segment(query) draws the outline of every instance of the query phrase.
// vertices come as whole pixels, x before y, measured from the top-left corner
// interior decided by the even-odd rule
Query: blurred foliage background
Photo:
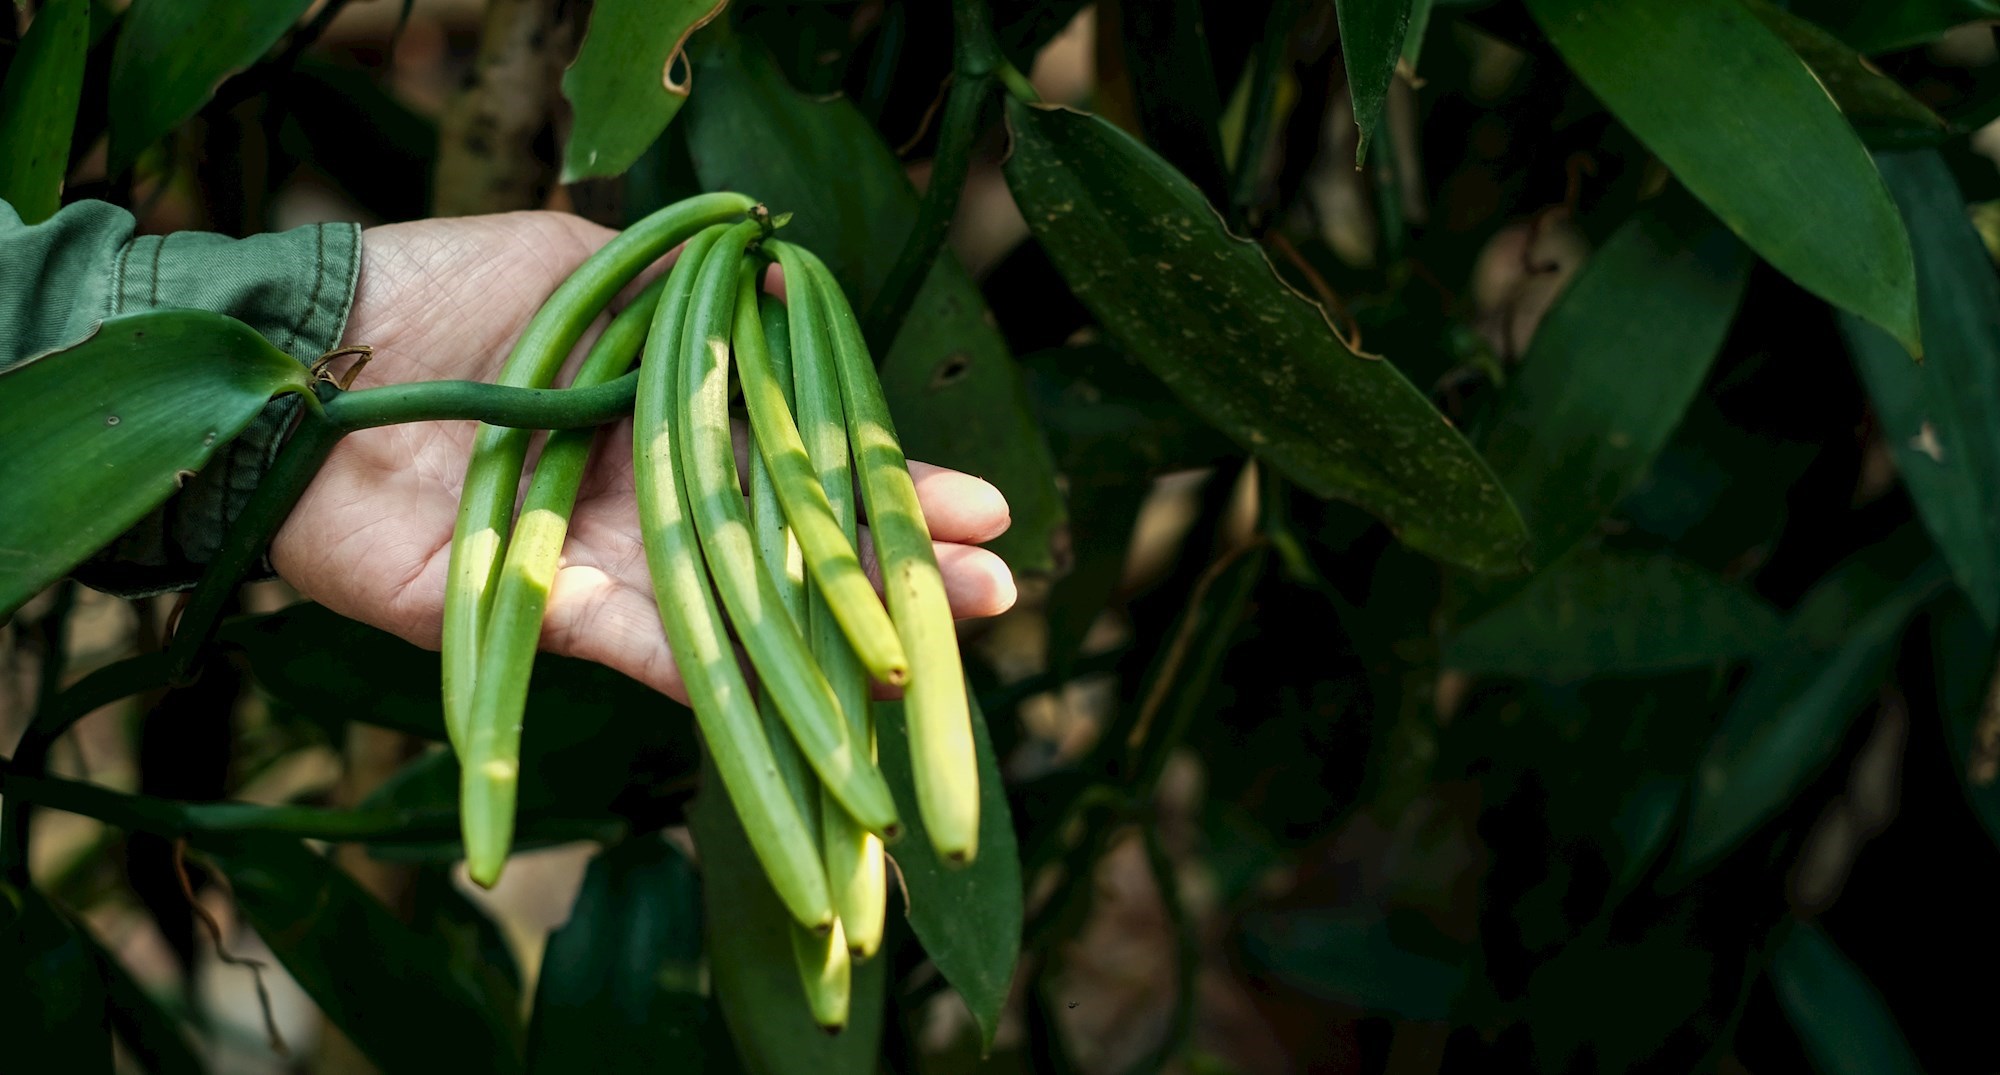
[[[129,206],[146,230],[228,233],[553,206],[615,226],[702,188],[755,193],[828,258],[868,322],[911,454],[989,476],[1010,495],[1015,524],[995,546],[1023,579],[1016,611],[967,628],[970,659],[1019,848],[892,936],[841,1039],[732,1037],[703,965],[703,897],[684,834],[699,756],[688,719],[612,673],[547,659],[530,708],[523,854],[490,893],[455,873],[454,772],[439,748],[436,658],[258,584],[194,683],[104,706],[55,746],[45,787],[7,770],[6,796],[37,798],[29,886],[12,886],[0,986],[0,1067],[127,1071],[643,1070],[1181,1072],[1989,1071],[2000,840],[2000,292],[1992,254],[2000,238],[2000,9],[1984,0],[989,0],[989,4],[736,1],[677,49],[710,4],[603,0],[41,0],[0,17],[0,142],[37,109],[69,107],[51,191]],[[0,628],[0,743],[61,685],[160,642],[173,599],[124,602],[58,586]],[[340,809],[397,823],[333,844],[243,835],[235,804]],[[710,882],[707,945],[737,938]],[[33,186],[17,153],[0,181]]]

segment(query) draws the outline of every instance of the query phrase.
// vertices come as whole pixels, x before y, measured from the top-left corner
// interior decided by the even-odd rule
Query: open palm
[[[361,276],[345,339],[374,346],[376,356],[357,378],[355,388],[434,379],[493,380],[515,338],[547,295],[614,232],[566,214],[538,212],[387,225],[364,232]],[[272,563],[284,579],[327,607],[433,649],[439,645],[449,545],[474,428],[470,422],[437,422],[385,427],[351,434],[335,449],[272,544]],[[628,420],[605,427],[576,505],[564,560],[548,602],[542,648],[606,664],[685,702],[685,690],[659,622],[638,529]],[[993,486],[970,475],[914,463],[912,469],[955,613],[962,618],[995,615],[1013,604],[1015,587],[1005,563],[974,544],[994,539],[1008,525],[1008,505]],[[864,533],[863,561],[872,563]]]

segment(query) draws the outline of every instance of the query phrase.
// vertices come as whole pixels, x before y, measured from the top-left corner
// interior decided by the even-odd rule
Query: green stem
[[[1275,116],[1274,101],[1295,15],[1292,0],[1276,0],[1269,12],[1265,29],[1256,54],[1242,137],[1237,147],[1230,187],[1228,221],[1232,230],[1241,232],[1248,223],[1249,211],[1256,197],[1256,188]]]
[[[1174,1003],[1166,1032],[1157,1048],[1127,1069],[1130,1075],[1163,1071],[1184,1052],[1192,1036],[1200,962],[1200,940],[1183,904],[1173,863],[1153,826],[1141,826],[1142,842],[1148,866],[1168,921],[1174,929],[1176,940],[1176,969]]]
[[[971,149],[983,129],[981,114],[990,99],[996,76],[1012,70],[1002,58],[985,0],[953,0],[955,32],[953,80],[939,122],[939,138],[926,191],[916,219],[885,282],[868,309],[864,321],[866,338],[873,353],[886,356],[944,243],[969,173]]]
[[[996,69],[995,74],[1010,95],[1026,104],[1038,104],[1041,100],[1040,96],[1026,76],[1011,64],[1003,63]]]
[[[459,813],[450,809],[409,810],[372,808],[334,809],[289,804],[269,805],[241,802],[192,803],[124,793],[83,782],[23,774],[18,763],[0,764],[0,793],[8,798],[97,819],[120,829],[171,838],[209,836],[278,835],[335,842],[388,843],[423,843],[455,840],[458,836]],[[555,818],[533,827],[533,839],[617,839],[624,826],[615,820]]]
[[[570,389],[522,388],[468,381],[432,381],[382,387],[340,394],[324,405],[325,416],[344,431],[423,421],[476,420],[488,425],[524,429],[571,429],[602,425],[630,415],[637,382],[636,371],[602,384]]]

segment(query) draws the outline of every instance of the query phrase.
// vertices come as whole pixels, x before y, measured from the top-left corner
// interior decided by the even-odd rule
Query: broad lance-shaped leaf
[[[918,200],[894,154],[860,112],[844,99],[814,100],[793,89],[763,48],[717,24],[706,29],[690,47],[700,91],[692,98],[683,121],[696,170],[705,189],[754,191],[775,212],[795,212],[784,235],[820,255],[840,280],[856,310],[865,310],[896,262],[902,237],[915,220]],[[909,457],[977,474],[997,486],[1008,499],[1013,522],[1006,533],[988,545],[1018,573],[1049,572],[1055,565],[1053,544],[1062,530],[1064,511],[1051,457],[1029,409],[1022,376],[977,287],[954,255],[940,254],[887,355],[878,357],[884,390]]]
[[[1817,926],[1802,924],[1793,926],[1772,958],[1769,972],[1774,992],[1819,1075],[1919,1075],[1926,1070],[1911,1050],[1887,1004],[1862,972]]]
[[[1876,53],[1929,43],[1954,27],[1974,22],[2000,19],[2000,0],[1812,0],[1790,0],[1789,7],[1796,13],[1829,28],[1843,40],[1863,52]]]
[[[226,76],[256,63],[312,4],[312,0],[135,0],[125,15],[113,55],[109,80],[110,174],[124,172],[148,146],[194,115]]]
[[[6,70],[6,81],[0,88],[0,197],[28,224],[37,224],[54,215],[59,206],[80,99],[90,32],[90,0],[56,0],[43,6]]]
[[[1536,331],[1522,364],[1506,389],[1484,442],[1485,456],[1528,521],[1534,563],[1543,567],[1556,561],[1638,484],[1676,426],[1713,364],[1743,295],[1752,261],[1739,243],[1692,205],[1675,211],[1646,211],[1626,223],[1589,259]]]
[[[1881,155],[1878,162],[1915,239],[1921,319],[1929,346],[1926,361],[1914,364],[1886,334],[1850,315],[1841,319],[1842,331],[1869,392],[1900,475],[1925,526],[1964,591],[1987,624],[2000,627],[2000,277],[1965,212],[1965,204],[1948,167],[1936,152]]]
[[[1363,160],[1381,120],[1386,99],[1398,61],[1404,54],[1406,36],[1411,26],[1412,0],[1335,0],[1342,54],[1358,133],[1357,164]]]
[[[745,1070],[756,1075],[828,1075],[876,1071],[886,1000],[888,955],[884,954],[852,966],[850,1021],[838,1035],[828,1035],[813,1021],[790,946],[790,919],[748,847],[747,839],[711,764],[704,764],[702,792],[686,811],[701,865],[710,985]]]
[[[940,974],[960,993],[980,1029],[982,1054],[991,1047],[1018,961],[1024,914],[1024,893],[1019,854],[1003,780],[975,694],[972,698],[972,723],[979,764],[980,796],[979,854],[970,866],[950,866],[938,858],[923,828],[916,802],[905,716],[900,703],[879,703],[875,707],[881,768],[892,788],[908,832],[888,850],[907,893],[909,925]]]
[[[1766,261],[1817,296],[1889,330],[1912,354],[1921,352],[1910,241],[1881,180],[1854,130],[1805,63],[1738,0],[1528,0],[1527,7],[1576,75],[1689,189]]]
[[[1857,615],[1856,592],[1872,588],[1850,566],[1817,587],[1794,613],[1791,642],[1758,664],[1738,691],[1695,771],[1685,835],[1679,849],[1676,871],[1685,876],[1722,856],[1778,811],[1833,757],[1851,720],[1873,696],[1907,622],[1945,579],[1943,567],[1933,559],[1909,574],[1886,595]],[[1831,646],[1812,638],[1832,622],[1843,628]]]
[[[1800,56],[1868,145],[1880,148],[1909,147],[1937,144],[1949,134],[1949,124],[1825,28],[1765,0],[1742,0],[1746,7]]]
[[[492,1010],[478,991],[454,974],[444,941],[401,922],[339,868],[294,839],[243,839],[201,846],[226,872],[238,909],[298,983],[353,1043],[384,1071],[472,1071],[505,1073],[521,1071],[520,1034],[515,1012]]]
[[[702,911],[700,877],[679,850],[657,836],[643,836],[607,849],[591,861],[567,923],[551,934],[542,964],[528,1046],[528,1071],[562,1075],[584,1071],[599,1075],[703,1069],[703,1028],[708,1008],[701,986]]]
[[[110,1021],[105,990],[96,968],[91,945],[79,937],[75,926],[34,888],[18,889],[0,882],[0,984],[0,1042],[10,1065],[21,1064],[23,1070],[110,1075],[114,1071]]]
[[[306,390],[308,371],[247,326],[222,314],[182,310],[163,310],[108,319],[87,341],[37,357],[0,373],[0,478],[0,618],[94,553],[174,493],[186,476],[203,467],[220,446],[241,432],[275,394]]]
[[[562,77],[562,89],[573,108],[574,121],[564,153],[562,182],[571,183],[585,178],[619,176],[658,138],[686,101],[691,88],[683,48],[691,33],[721,13],[728,0],[598,0],[590,10],[589,26],[575,60]]]
[[[1357,356],[1342,345],[1321,309],[1284,285],[1256,245],[1232,237],[1196,189],[1143,145],[1097,117],[1007,101],[1013,147],[1004,172],[1034,234],[1077,295],[1123,348],[1165,381],[1189,408],[1317,495],[1351,501],[1383,519],[1404,542],[1442,559],[1490,573],[1518,570],[1525,536],[1520,516],[1489,468],[1423,395],[1387,362]]]
[[[1718,663],[1753,654],[1780,637],[1783,625],[1775,612],[1748,591],[1694,566],[1662,554],[1609,553],[1581,548],[1541,573],[1511,600],[1450,638],[1442,656],[1446,666],[1472,672],[1489,672],[1564,682],[1596,675],[1641,675]]]

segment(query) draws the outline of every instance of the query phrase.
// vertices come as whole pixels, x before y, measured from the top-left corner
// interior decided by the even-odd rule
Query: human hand
[[[615,233],[573,216],[545,211],[386,225],[364,231],[358,289],[345,339],[374,346],[374,358],[357,377],[355,388],[437,379],[493,380],[520,330],[553,289]],[[327,460],[272,543],[270,560],[282,578],[328,608],[431,649],[438,648],[451,535],[475,425],[469,422],[428,422],[363,430],[345,437]],[[685,689],[661,628],[638,529],[629,419],[605,427],[577,501],[561,568],[548,599],[542,648],[608,665],[685,702]],[[975,545],[1000,535],[1010,521],[1005,500],[990,483],[956,472],[913,462],[912,470],[954,612],[960,619],[995,615],[1013,605],[1016,589],[1004,561]],[[874,564],[864,528],[861,552],[872,573]]]

